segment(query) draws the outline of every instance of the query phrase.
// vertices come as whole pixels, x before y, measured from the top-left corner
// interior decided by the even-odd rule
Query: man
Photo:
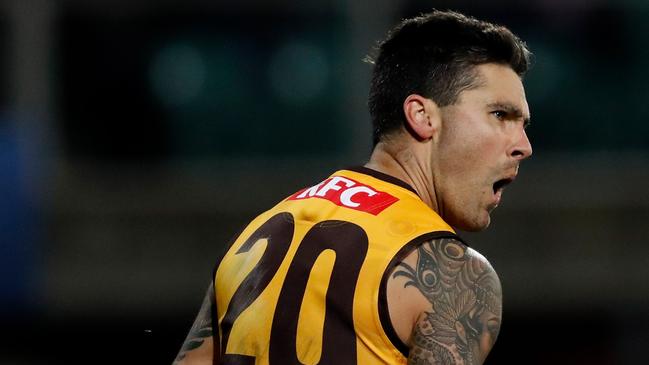
[[[520,162],[533,153],[524,128],[529,122],[529,112],[521,79],[528,67],[530,55],[524,44],[507,29],[451,12],[435,12],[401,22],[379,46],[370,89],[369,106],[373,122],[375,147],[368,163],[363,167],[338,171],[320,183],[296,193],[252,221],[236,239],[217,268],[202,309],[176,361],[181,364],[482,364],[497,338],[501,319],[501,290],[498,276],[485,258],[465,244],[455,233],[455,229],[478,231],[490,225],[490,212],[499,205],[504,187],[516,177]]]

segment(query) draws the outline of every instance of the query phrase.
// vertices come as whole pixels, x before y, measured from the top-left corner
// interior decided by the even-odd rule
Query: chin
[[[486,217],[479,217],[481,218],[471,220],[471,219],[458,220],[458,222],[446,222],[457,229],[468,232],[478,232],[486,229],[490,224],[490,217],[487,213]]]

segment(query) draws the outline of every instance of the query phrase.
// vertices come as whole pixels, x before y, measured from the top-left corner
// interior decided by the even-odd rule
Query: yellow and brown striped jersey
[[[337,172],[320,183],[292,195],[253,220],[236,239],[221,261],[215,273],[216,311],[219,327],[223,364],[302,364],[406,364],[407,349],[394,333],[387,310],[386,283],[390,270],[417,245],[425,240],[446,236],[455,237],[454,231],[431,208],[424,204],[411,187],[399,180],[368,168],[361,167]]]

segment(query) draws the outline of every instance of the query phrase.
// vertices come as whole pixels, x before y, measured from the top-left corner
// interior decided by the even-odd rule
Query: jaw
[[[451,226],[460,230],[470,232],[477,232],[486,229],[490,224],[490,210],[482,205],[479,201],[475,200],[471,202],[455,204],[453,206],[461,208],[457,209],[448,209],[441,214],[442,218]]]
[[[477,232],[485,230],[490,224],[490,215],[487,213],[485,213],[484,216],[470,222],[466,222],[462,225],[454,226],[461,230],[469,232]]]

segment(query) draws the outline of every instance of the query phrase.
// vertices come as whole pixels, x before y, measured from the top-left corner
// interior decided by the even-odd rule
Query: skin
[[[425,202],[452,226],[465,231],[480,231],[490,224],[489,213],[499,204],[492,185],[502,178],[512,178],[516,176],[520,162],[532,154],[532,149],[524,128],[529,120],[529,109],[521,80],[511,68],[497,64],[484,64],[476,67],[481,83],[475,88],[463,91],[455,104],[440,108],[433,100],[417,95],[410,95],[404,102],[404,112],[410,128],[410,133],[404,129],[395,136],[377,145],[367,166],[399,178],[412,185]]]
[[[214,342],[214,329],[213,325],[212,314],[215,308],[215,301],[214,286],[212,283],[208,288],[204,299],[198,314],[176,358],[172,365],[214,365],[219,364],[219,357],[220,351],[218,341]]]
[[[410,348],[408,364],[482,364],[497,338],[501,321],[501,292],[500,283],[495,272],[484,257],[453,239],[440,239],[426,242],[420,246],[398,265],[388,280],[388,301],[390,314],[397,333]],[[401,320],[408,315],[409,321]]]
[[[404,102],[404,112],[410,126],[377,146],[367,166],[397,177],[409,183],[430,206],[450,225],[463,230],[476,231],[484,229],[490,224],[490,214],[500,201],[502,190],[494,191],[494,182],[515,177],[520,163],[533,153],[524,127],[529,123],[529,110],[521,80],[509,67],[496,64],[485,64],[476,67],[480,81],[476,87],[462,92],[455,104],[440,108],[431,100],[418,95],[410,95]],[[456,240],[440,239],[426,242],[412,251],[392,272],[387,285],[388,307],[394,328],[400,338],[410,349],[409,364],[482,364],[494,344],[500,327],[502,298],[500,282],[494,270],[484,257]]]
[[[376,146],[366,166],[401,179],[411,185],[425,202],[453,227],[470,231],[484,230],[490,223],[490,213],[499,204],[503,189],[495,190],[494,185],[498,180],[515,178],[520,162],[533,153],[524,128],[529,123],[529,110],[521,80],[509,67],[497,64],[476,65],[479,81],[476,86],[461,93],[456,103],[440,108],[433,100],[414,94],[404,100],[403,109],[409,126],[386,138]],[[465,365],[482,364],[497,338],[501,320],[501,285],[496,273],[485,258],[459,241],[444,238],[428,241],[415,248],[391,271],[387,285],[388,308],[393,326],[398,336],[410,349],[408,364],[445,364]],[[195,365],[219,364],[219,341],[214,341],[211,315],[214,304],[214,293],[211,285],[199,314],[174,364]]]

